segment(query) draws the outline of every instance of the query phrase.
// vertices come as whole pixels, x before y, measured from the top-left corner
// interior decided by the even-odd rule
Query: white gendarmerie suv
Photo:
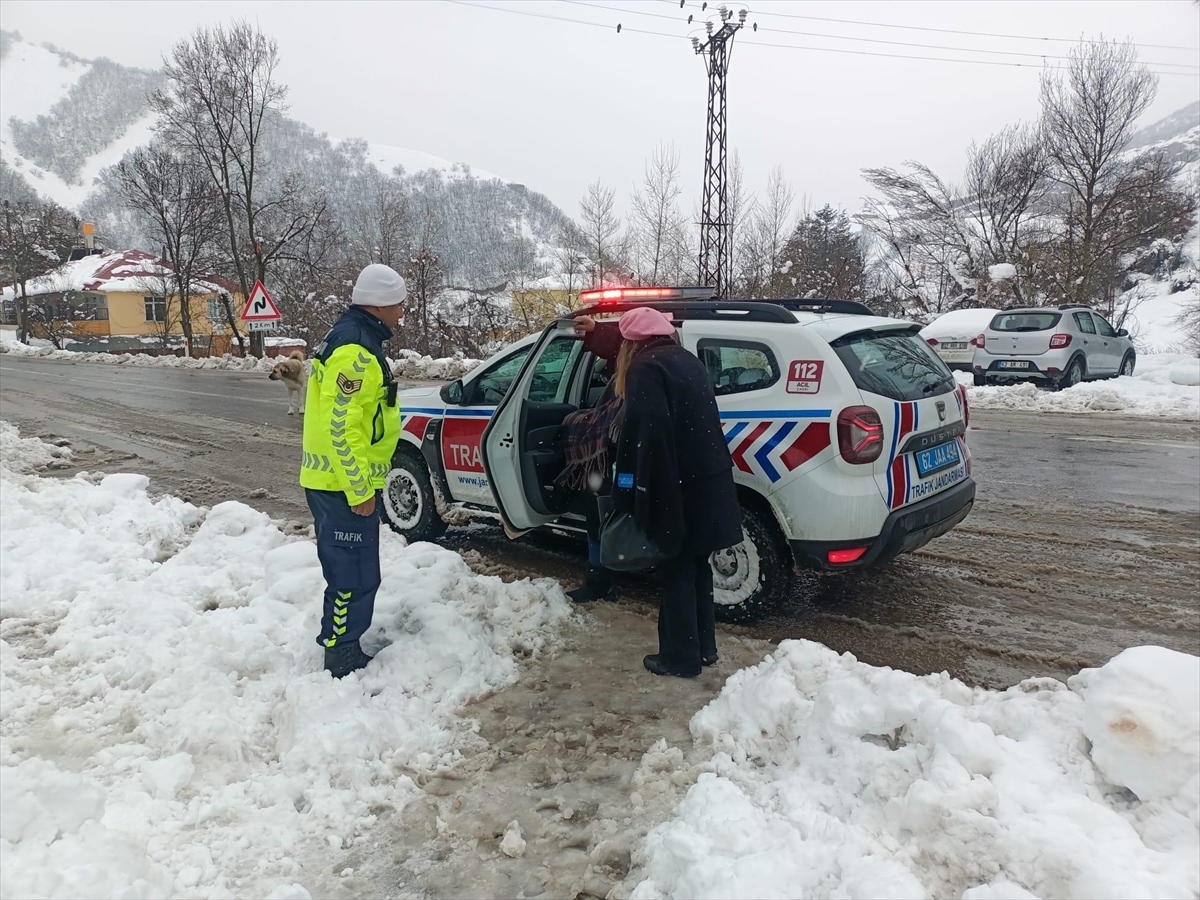
[[[862,303],[833,300],[714,302],[710,289],[623,288],[584,292],[585,313],[614,329],[621,313],[647,304],[672,315],[683,346],[698,356],[710,372],[742,502],[744,543],[711,556],[718,616],[727,621],[751,620],[789,593],[793,566],[835,570],[882,564],[945,534],[969,514],[976,494],[965,434],[969,415],[965,391],[910,322],[874,316]],[[461,379],[442,386],[401,391],[403,430],[383,497],[383,515],[393,529],[413,540],[436,539],[447,525],[475,516],[500,517],[510,537],[541,526],[582,531],[583,518],[568,511],[579,500],[556,483],[564,464],[562,422],[569,413],[597,402],[607,383],[606,362],[585,351],[573,319],[565,318],[501,351]]]

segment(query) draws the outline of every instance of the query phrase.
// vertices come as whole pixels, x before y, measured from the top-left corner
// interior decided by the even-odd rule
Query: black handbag
[[[615,571],[639,571],[653,568],[667,559],[654,541],[638,526],[632,514],[614,510],[611,497],[601,497],[597,499],[601,519],[600,534],[600,559],[602,567]]]

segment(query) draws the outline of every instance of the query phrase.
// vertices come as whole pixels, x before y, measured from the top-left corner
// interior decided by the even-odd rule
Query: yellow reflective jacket
[[[391,332],[372,316],[352,307],[315,350],[307,389],[300,484],[308,489],[343,492],[350,506],[361,504],[383,489],[402,427],[394,382],[381,368],[382,342]]]

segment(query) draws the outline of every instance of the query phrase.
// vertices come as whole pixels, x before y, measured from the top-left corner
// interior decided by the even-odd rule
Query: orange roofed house
[[[170,264],[141,250],[107,251],[73,260],[26,283],[31,335],[51,342],[64,349],[78,351],[171,353],[184,352],[185,343],[180,304]],[[211,275],[193,281],[189,305],[195,349],[201,355],[228,353],[232,342],[223,302],[228,302],[236,318],[243,304],[239,287],[227,280]],[[5,321],[14,318],[17,296],[9,285],[2,294]]]

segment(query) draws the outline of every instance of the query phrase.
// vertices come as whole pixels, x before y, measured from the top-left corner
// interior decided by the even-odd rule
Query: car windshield
[[[956,383],[950,371],[914,327],[897,331],[869,331],[853,333],[834,341],[831,345],[859,389],[899,401],[910,401],[953,390]]]
[[[991,330],[1001,332],[1033,332],[1049,330],[1055,327],[1061,319],[1061,313],[1041,312],[1019,312],[998,314],[992,321],[990,325]]]

